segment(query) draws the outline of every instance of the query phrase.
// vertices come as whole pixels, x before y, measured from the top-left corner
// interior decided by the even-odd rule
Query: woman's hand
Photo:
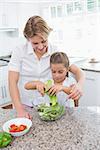
[[[21,110],[17,112],[17,117],[24,117],[32,120],[32,117],[26,110],[22,109]]]
[[[36,89],[40,92],[43,97],[45,93],[46,86],[43,82],[39,81],[35,81],[34,83],[36,87]]]
[[[83,94],[81,85],[77,83],[78,84],[73,84],[69,87],[71,87],[70,95],[69,93],[69,100],[70,98],[74,100],[79,100],[79,99]]]
[[[56,85],[58,84],[54,85],[48,90],[48,94],[52,96],[53,95],[55,95],[59,92],[63,90],[63,86],[61,85]]]

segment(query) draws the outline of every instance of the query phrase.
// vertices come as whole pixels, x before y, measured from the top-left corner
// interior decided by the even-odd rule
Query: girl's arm
[[[70,93],[69,98],[75,99],[79,99],[83,94],[83,87],[85,79],[85,76],[84,71],[83,71],[78,67],[76,65],[72,64],[70,67],[70,72],[72,72],[75,77],[75,78],[77,82],[76,84],[71,85],[72,90],[71,91],[71,95]]]
[[[24,87],[25,89],[29,90],[33,90],[37,89],[41,94],[43,97],[45,93],[46,86],[43,82],[39,81],[32,81],[27,83],[26,83]]]
[[[36,81],[30,81],[32,82],[27,82],[24,87],[24,88],[28,90],[32,90],[36,89]]]
[[[48,91],[49,96],[50,95],[54,95],[61,91],[62,91],[69,95],[71,94],[71,89],[72,91],[71,87],[61,86],[63,85],[57,84],[55,85],[53,85]],[[77,107],[78,107],[78,105],[79,99],[73,99],[74,101],[74,106]]]

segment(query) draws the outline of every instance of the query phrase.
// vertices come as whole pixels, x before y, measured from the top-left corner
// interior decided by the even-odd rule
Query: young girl
[[[78,99],[75,99],[74,101],[68,98],[68,96],[71,92],[71,87],[69,86],[76,83],[75,79],[70,76],[69,75],[69,60],[66,54],[62,52],[56,52],[52,54],[50,58],[50,66],[52,74],[52,77],[51,82],[52,80],[52,85],[48,90],[48,94],[51,95],[57,95],[58,103],[63,104],[61,105],[65,105],[69,107],[75,106],[76,108],[78,105]],[[40,93],[39,95],[39,87],[35,86],[37,85],[36,82],[38,81],[31,81],[33,82],[29,82],[25,84],[25,88],[28,90],[36,89],[38,90],[35,90],[33,94],[34,94],[35,98],[34,96],[33,103],[35,105],[37,105],[42,102],[40,101],[43,99],[45,99],[45,102],[49,102],[48,96],[45,94],[43,98],[42,97]],[[46,86],[45,87],[46,89]]]

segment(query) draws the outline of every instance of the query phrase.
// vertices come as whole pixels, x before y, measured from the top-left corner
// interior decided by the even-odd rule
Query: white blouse
[[[48,48],[48,52],[43,55],[39,61],[37,57],[35,54],[30,42],[27,41],[25,44],[21,45],[14,50],[12,54],[12,56],[10,62],[8,66],[8,70],[11,71],[19,72],[20,74],[18,85],[19,87],[20,96],[22,103],[28,105],[28,106],[32,106],[32,102],[34,98],[33,91],[34,90],[26,90],[24,87],[25,83],[30,81],[39,80],[44,82],[51,78],[50,62],[50,56],[53,52],[57,51],[57,49],[56,47],[49,44]]]

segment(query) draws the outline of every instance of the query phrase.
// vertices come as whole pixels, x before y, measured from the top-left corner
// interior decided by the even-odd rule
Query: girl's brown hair
[[[63,64],[66,68],[67,69],[69,70],[69,59],[67,55],[65,54],[67,53],[61,52],[56,52],[52,54],[50,58],[50,65],[53,64]],[[68,77],[68,72],[67,75]]]
[[[53,30],[47,25],[47,24],[44,19],[39,16],[33,16],[29,18],[25,26],[23,33],[24,35],[27,39],[30,38],[34,37],[35,35],[39,35],[40,37],[40,34],[42,38],[48,38],[49,33]]]

